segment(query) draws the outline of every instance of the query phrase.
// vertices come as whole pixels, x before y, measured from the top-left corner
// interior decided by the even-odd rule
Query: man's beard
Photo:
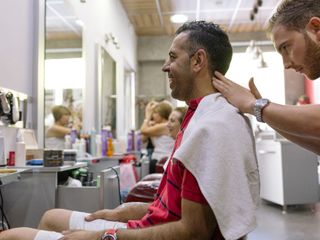
[[[304,64],[306,69],[308,69],[308,72],[306,73],[307,77],[313,80],[319,78],[320,76],[320,46],[311,39],[310,38],[309,36],[305,35],[306,47],[305,55],[304,60]]]

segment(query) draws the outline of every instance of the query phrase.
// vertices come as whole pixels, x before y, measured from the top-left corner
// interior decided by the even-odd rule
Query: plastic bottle
[[[78,150],[79,154],[80,159],[81,158],[85,157],[86,149],[86,142],[84,138],[81,138],[79,144],[79,152]]]
[[[133,142],[132,144],[133,140],[131,130],[129,133],[128,131],[127,138],[127,152],[131,152],[133,149]]]
[[[94,129],[92,129],[90,133],[90,153],[92,156],[96,156],[97,155],[96,150],[96,130]]]
[[[76,142],[72,144],[72,148],[76,150],[77,152],[77,157],[81,157],[81,153],[82,155],[81,150],[81,144],[80,139],[76,139]]]
[[[73,127],[70,133],[71,138],[71,142],[73,145],[76,141],[77,137],[77,130],[74,128]]]
[[[5,166],[7,163],[6,158],[5,143],[5,139],[1,131],[0,132],[0,166]]]
[[[140,131],[136,131],[136,145],[135,143],[136,148],[135,150],[139,152],[141,151],[142,145],[142,138],[141,133]]]
[[[17,138],[15,153],[15,166],[16,166],[20,167],[25,166],[26,160],[26,149],[23,137],[20,131],[18,131]]]
[[[68,135],[65,135],[65,141],[64,146],[65,144],[65,149],[72,149],[72,146],[71,137],[68,133]]]
[[[102,157],[102,143],[101,136],[102,135],[98,134],[96,136],[95,142],[96,140],[96,156],[100,157],[101,155]]]
[[[101,136],[102,152],[102,156],[106,156],[107,155],[108,139],[108,132],[106,128],[103,128],[101,132]]]
[[[112,134],[113,133],[109,132],[108,141],[108,145],[107,156],[113,156],[113,141]]]

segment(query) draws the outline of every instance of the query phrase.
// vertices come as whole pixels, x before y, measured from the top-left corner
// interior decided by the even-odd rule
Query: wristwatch
[[[254,105],[253,110],[254,116],[256,117],[257,121],[262,122],[264,122],[262,117],[262,113],[263,109],[271,102],[268,99],[264,98],[259,98],[261,99],[257,99]]]
[[[117,235],[116,233],[117,229],[108,229],[108,231],[107,229],[101,237],[101,240],[117,240]]]

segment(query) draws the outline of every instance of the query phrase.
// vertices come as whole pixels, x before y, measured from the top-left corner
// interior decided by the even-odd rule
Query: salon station
[[[177,14],[189,21],[198,19],[213,21],[226,29],[231,41],[234,53],[231,64],[226,76],[244,86],[252,76],[261,94],[276,103],[296,105],[301,104],[301,96],[308,97],[308,103],[320,103],[320,84],[318,80],[312,82],[293,70],[284,70],[281,58],[264,32],[267,21],[280,1],[276,0],[254,1],[224,0],[1,0],[0,5],[0,24],[2,31],[0,50],[0,213],[0,228],[4,229],[24,226],[36,228],[45,211],[54,208],[63,208],[80,211],[91,212],[106,208],[114,208],[125,202],[136,201],[151,202],[159,184],[159,179],[149,179],[144,186],[140,181],[150,174],[150,156],[146,145],[142,140],[140,129],[145,117],[145,110],[149,101],[170,101],[173,108],[187,105],[171,97],[167,74],[161,71],[162,66],[167,58],[175,30],[182,24],[183,19],[176,19]],[[318,156],[285,139],[266,124],[257,122],[254,117],[249,116],[255,138],[261,185],[260,193],[261,205],[257,212],[258,228],[248,235],[248,240],[281,239],[318,239],[320,235],[320,221],[316,214],[319,209],[319,168]],[[69,115],[63,135],[53,132],[61,128],[59,115]],[[161,162],[156,167],[156,173],[163,173]],[[309,238],[299,238],[299,234],[308,232]]]

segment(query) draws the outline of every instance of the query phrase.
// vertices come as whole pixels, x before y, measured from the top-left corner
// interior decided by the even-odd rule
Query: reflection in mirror
[[[116,91],[116,64],[115,62],[105,49],[101,47],[100,52],[100,71],[101,73],[100,78],[101,99],[97,100],[102,103],[98,112],[102,113],[101,114],[101,122],[98,127],[104,128],[102,127],[110,126],[114,137],[116,137],[116,102],[117,98]]]
[[[44,112],[45,116],[45,148],[51,148],[60,149],[64,148],[64,136],[70,132],[72,128],[78,129],[78,134],[81,128],[83,99],[83,91],[85,82],[84,61],[82,57],[82,24],[76,17],[72,10],[72,6],[65,0],[46,0],[46,22],[45,53],[45,63],[44,104],[45,108]]]

